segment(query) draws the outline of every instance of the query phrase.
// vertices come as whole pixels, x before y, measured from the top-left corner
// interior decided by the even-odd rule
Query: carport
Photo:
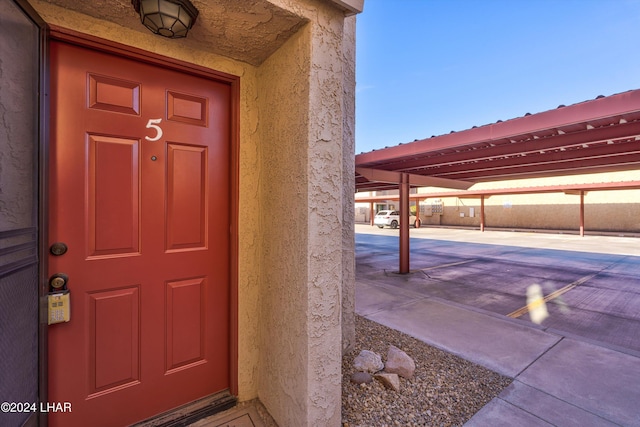
[[[409,273],[409,228],[408,219],[410,198],[426,198],[429,194],[410,194],[410,187],[438,187],[451,189],[451,192],[436,194],[468,198],[481,198],[481,230],[484,230],[484,199],[494,194],[515,194],[553,192],[565,192],[580,195],[580,234],[584,236],[584,194],[589,191],[640,188],[640,181],[632,181],[497,189],[489,190],[473,190],[474,183],[495,182],[518,178],[533,178],[572,175],[596,172],[611,172],[637,169],[640,165],[640,90],[634,90],[606,97],[600,96],[595,99],[568,106],[560,105],[556,109],[473,128],[360,154],[355,159],[356,191],[399,190],[400,234],[399,274]],[[395,196],[378,196],[386,201]],[[373,202],[375,198],[358,199]]]

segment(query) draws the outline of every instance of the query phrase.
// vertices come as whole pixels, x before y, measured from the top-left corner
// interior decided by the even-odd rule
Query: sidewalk
[[[356,278],[356,312],[360,315],[389,327],[399,330],[434,346],[513,378],[513,383],[475,415],[466,426],[640,426],[640,359],[635,352],[618,351],[579,338],[560,335],[530,323],[462,305],[400,287],[390,282],[398,279],[382,273],[373,280],[371,275]],[[587,242],[602,248],[602,242],[622,253],[637,253],[638,241],[632,238],[603,237],[599,239],[558,239],[551,235],[540,235],[540,239],[528,237],[528,244],[543,246],[555,242],[564,249],[588,251]],[[439,238],[481,239],[483,243],[496,238],[502,246],[515,237],[522,243],[522,236],[516,237],[515,233],[474,235],[460,230],[428,232],[421,229],[411,231],[412,237],[424,232],[431,238],[437,233]]]

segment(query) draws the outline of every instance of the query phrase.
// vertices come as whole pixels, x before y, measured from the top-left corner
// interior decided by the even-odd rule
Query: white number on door
[[[157,125],[161,123],[162,119],[158,118],[159,119],[149,119],[148,124],[147,122],[146,128],[155,129],[157,133],[156,132],[156,136],[152,138],[148,136],[145,137],[146,140],[151,142],[158,141],[163,136],[163,132],[162,129]]]

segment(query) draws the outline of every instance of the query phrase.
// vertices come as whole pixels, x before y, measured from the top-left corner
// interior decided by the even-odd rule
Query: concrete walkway
[[[566,336],[538,327],[534,324],[448,301],[409,289],[403,289],[389,282],[395,279],[384,273],[377,278],[369,274],[356,279],[356,312],[362,316],[412,336],[434,346],[513,378],[513,383],[477,413],[466,426],[640,426],[640,361],[637,352],[607,347],[573,336]],[[549,235],[540,235],[540,241],[534,236],[528,236],[529,244],[544,246],[544,240],[559,243],[565,250],[588,251],[587,243],[593,243],[595,250],[602,250],[602,243],[595,239],[557,239]],[[490,243],[492,238],[500,240],[501,245],[515,237],[513,232],[507,235],[471,234],[455,230],[428,233],[430,238],[439,233],[441,238],[460,238],[467,242],[471,239],[481,239],[483,243]],[[602,237],[610,248],[614,246],[622,253],[636,255],[640,242],[633,238],[608,237]],[[370,228],[357,227],[356,232],[369,232]],[[424,230],[412,230],[412,238]]]

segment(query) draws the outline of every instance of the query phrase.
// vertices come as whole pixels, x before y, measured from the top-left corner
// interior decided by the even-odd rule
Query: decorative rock
[[[381,381],[381,382],[386,388],[398,391],[400,390],[400,385],[399,376],[394,373],[390,373],[382,372],[375,375],[374,376],[377,380]]]
[[[375,353],[368,350],[362,350],[358,356],[354,360],[354,366],[356,370],[363,372],[375,373],[383,369],[384,365],[382,361],[381,356]]]
[[[356,384],[360,384],[369,383],[373,381],[373,378],[369,373],[365,372],[355,372],[351,377],[351,382],[352,382]]]
[[[407,379],[412,379],[415,371],[415,361],[403,351],[390,344],[387,356],[387,361],[384,370],[390,373],[395,373]]]

